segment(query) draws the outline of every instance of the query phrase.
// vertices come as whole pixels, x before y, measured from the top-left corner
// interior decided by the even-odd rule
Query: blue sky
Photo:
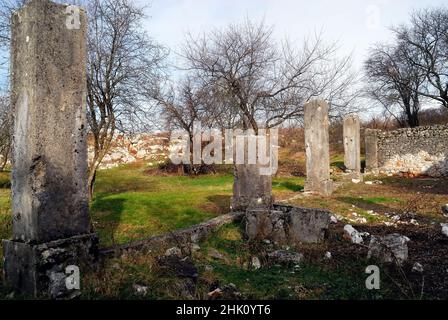
[[[147,12],[150,17],[144,26],[151,36],[176,52],[184,39],[185,32],[189,31],[194,34],[209,30],[215,27],[222,27],[229,23],[243,20],[246,16],[255,20],[265,20],[267,24],[274,25],[276,38],[280,40],[287,38],[292,42],[300,44],[304,37],[313,33],[323,30],[325,40],[330,41],[338,40],[341,47],[341,54],[349,54],[353,51],[355,67],[360,67],[365,58],[367,49],[375,42],[390,40],[389,26],[407,22],[411,10],[426,7],[445,5],[447,0],[340,0],[336,1],[326,0],[154,0],[150,1],[138,0],[140,3],[151,4]]]
[[[427,7],[445,5],[446,0],[340,0],[336,1],[326,0],[150,0],[135,0],[141,4],[149,5],[147,12],[148,17],[143,26],[154,39],[172,50],[171,61],[176,64],[176,56],[187,32],[194,34],[203,32],[218,27],[222,27],[229,23],[241,21],[246,17],[256,21],[265,20],[266,23],[275,27],[275,36],[279,41],[287,38],[290,42],[300,44],[304,38],[315,32],[323,31],[324,37],[328,42],[338,40],[341,54],[353,54],[355,68],[360,68],[366,56],[367,50],[372,44],[381,41],[390,41],[391,34],[388,28],[393,25],[405,23],[409,20],[409,14],[412,10]],[[0,74],[0,82],[5,83],[5,77]]]

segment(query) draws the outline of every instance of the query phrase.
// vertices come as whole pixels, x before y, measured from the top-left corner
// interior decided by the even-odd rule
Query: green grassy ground
[[[396,289],[397,275],[393,275],[394,281],[385,284],[379,292],[372,292],[365,289],[365,279],[366,253],[342,239],[341,235],[317,248],[299,248],[309,257],[298,269],[273,266],[267,266],[255,271],[249,265],[254,254],[262,258],[263,254],[243,241],[241,225],[234,224],[223,227],[207,240],[200,243],[200,250],[191,257],[200,270],[196,299],[207,299],[207,294],[214,283],[226,284],[234,283],[247,299],[388,299],[407,298],[402,288]],[[91,205],[92,220],[103,247],[157,235],[171,230],[188,227],[228,212],[232,190],[233,178],[231,174],[219,174],[195,177],[177,176],[162,176],[149,172],[143,165],[128,165],[98,173],[95,195]],[[347,184],[340,185],[332,196],[326,198],[302,194],[304,178],[287,176],[275,178],[273,182],[273,192],[278,200],[287,200],[294,205],[326,209],[345,218],[349,224],[354,212],[367,219],[369,226],[381,225],[387,218],[381,213],[410,211],[418,213],[421,225],[428,218],[430,223],[441,220],[440,207],[446,199],[445,184],[432,179],[383,178],[383,185]],[[136,253],[107,261],[100,272],[85,275],[83,286],[83,299],[136,298],[132,285],[141,284],[150,287],[148,299],[171,299],[182,298],[179,294],[178,279],[160,275],[154,255]],[[11,237],[10,182],[9,173],[0,173],[0,238]],[[216,260],[210,256],[210,250],[216,250],[224,256],[225,260]],[[334,254],[333,262],[324,261],[323,255],[327,250]],[[0,298],[10,293],[2,287],[0,274]],[[0,268],[3,261],[0,247]],[[334,157],[333,162],[338,162],[340,158]],[[422,240],[423,252],[426,244]],[[372,211],[381,214],[373,216]]]
[[[230,174],[221,174],[195,177],[179,176],[164,176],[148,174],[146,166],[140,165],[129,165],[109,170],[99,171],[95,191],[95,196],[91,205],[92,220],[95,228],[100,237],[102,246],[125,243],[174,230],[191,226],[228,212],[232,190],[233,178]],[[10,186],[9,173],[0,173],[0,238],[7,238],[11,237],[10,196]],[[285,197],[303,189],[303,179],[295,178],[279,178],[274,180],[273,185],[274,194],[280,197]]]

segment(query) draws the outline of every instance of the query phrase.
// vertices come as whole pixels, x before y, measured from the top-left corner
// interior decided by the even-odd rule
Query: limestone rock
[[[443,234],[448,237],[448,224],[441,224],[442,230],[442,234]]]
[[[246,234],[250,241],[264,241],[268,240],[276,244],[285,245],[292,245],[300,243],[318,243],[324,240],[331,221],[331,214],[325,211],[314,209],[310,209],[279,205],[274,205],[274,210],[249,210],[246,214]]]
[[[324,101],[316,100],[308,103],[304,106],[305,138],[307,180],[305,186],[305,191],[319,194],[323,196],[331,196],[334,187],[330,175],[329,133],[329,125],[328,104]]]
[[[259,258],[257,257],[252,257],[252,263],[251,263],[253,268],[256,270],[259,270],[261,267],[261,263]]]
[[[448,204],[444,204],[446,205],[442,206],[442,212],[444,216],[448,218]]]
[[[216,260],[219,260],[226,261],[227,259],[224,255],[215,249],[211,248],[213,249],[209,249],[208,254],[208,256]]]
[[[136,295],[139,296],[143,297],[147,296],[149,288],[147,286],[143,286],[138,284],[134,284],[133,287],[133,289]]]
[[[416,262],[413,267],[412,271],[418,273],[422,273],[424,272],[424,268],[423,267],[420,263]]]
[[[374,257],[384,262],[388,263],[395,262],[399,265],[403,264],[408,258],[408,248],[407,243],[411,240],[407,237],[399,234],[392,234],[381,237],[372,236],[371,241],[369,246],[368,259]]]
[[[346,225],[344,228],[344,235],[349,239],[355,244],[362,244],[364,240],[361,234],[354,228],[350,225]]]
[[[173,247],[173,248],[168,249],[165,254],[165,256],[176,256],[181,257],[182,255],[182,251],[181,249],[177,247]]]
[[[208,299],[211,300],[216,300],[222,297],[223,293],[223,291],[219,288],[216,289],[208,293]]]
[[[375,171],[389,176],[398,175],[406,177],[415,177],[421,175],[436,177],[443,177],[448,175],[448,125],[436,125],[434,126],[401,129],[393,131],[366,130],[366,157],[367,171]]]
[[[361,175],[361,150],[360,127],[360,118],[356,115],[350,115],[345,118],[343,122],[343,126],[344,152],[344,164],[347,170],[351,177],[353,177],[352,182],[358,184],[362,182]]]
[[[294,264],[292,265],[297,265],[301,263],[304,257],[303,254],[289,251],[281,250],[277,251],[276,251],[269,254],[268,255],[269,260],[276,264],[289,265]]]

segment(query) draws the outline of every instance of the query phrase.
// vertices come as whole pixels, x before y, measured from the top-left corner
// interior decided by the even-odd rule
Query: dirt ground
[[[372,181],[374,184],[341,182],[334,195],[329,198],[302,195],[287,202],[302,206],[318,207],[328,209],[338,216],[340,222],[330,231],[330,239],[326,243],[325,248],[315,249],[308,249],[309,256],[321,257],[323,249],[331,252],[334,258],[330,262],[336,267],[341,267],[354,260],[364,260],[368,252],[369,236],[363,245],[355,245],[343,238],[343,227],[347,224],[351,224],[360,232],[366,232],[371,235],[382,236],[394,233],[406,236],[412,240],[408,243],[409,253],[409,259],[402,267],[386,266],[386,281],[390,282],[401,291],[403,298],[414,299],[426,298],[443,299],[448,299],[448,238],[442,234],[440,223],[447,223],[448,219],[444,217],[441,209],[448,201],[448,179],[389,177],[378,178],[367,177],[365,181]],[[412,271],[415,263],[421,264],[424,269],[423,273]]]

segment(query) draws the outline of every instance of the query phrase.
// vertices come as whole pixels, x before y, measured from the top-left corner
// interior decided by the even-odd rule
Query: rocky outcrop
[[[137,135],[130,136],[118,135],[114,140],[111,148],[104,158],[99,169],[108,169],[116,167],[123,164],[129,164],[141,161],[145,161],[150,166],[165,162],[168,159],[170,151],[170,142],[168,136],[161,134],[135,134]],[[89,143],[88,154],[90,163],[92,161],[94,154],[94,149],[92,143]]]

